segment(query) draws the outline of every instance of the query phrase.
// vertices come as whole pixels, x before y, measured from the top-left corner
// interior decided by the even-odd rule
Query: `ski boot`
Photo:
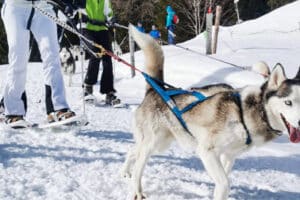
[[[75,112],[72,111],[68,109],[63,109],[55,112],[49,113],[47,117],[48,123],[51,123],[65,120],[76,116]]]
[[[32,127],[32,124],[28,122],[25,120],[24,120],[23,116],[19,115],[9,115],[11,116],[6,116],[5,119],[5,123],[11,128],[16,129],[20,129],[25,128]]]
[[[84,85],[84,100],[89,103],[94,103],[96,99],[94,95],[93,94],[93,85],[85,84]]]
[[[114,107],[119,105],[121,104],[121,100],[115,96],[114,92],[109,92],[111,93],[106,94],[105,103],[108,105],[110,105]]]

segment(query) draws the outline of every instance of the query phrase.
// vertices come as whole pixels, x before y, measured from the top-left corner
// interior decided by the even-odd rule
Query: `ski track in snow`
[[[120,63],[115,65],[117,95],[126,103],[130,105],[128,109],[121,108],[117,109],[87,105],[86,111],[90,124],[80,128],[66,129],[24,130],[20,131],[10,130],[4,127],[0,127],[0,199],[11,200],[19,199],[42,200],[48,199],[55,200],[112,200],[133,199],[130,187],[130,181],[120,176],[120,171],[127,152],[134,143],[130,129],[132,117],[134,110],[142,100],[144,93],[145,80],[139,74],[134,78],[130,78],[130,69]],[[279,200],[300,199],[300,145],[290,143],[285,133],[279,138],[260,148],[255,148],[239,157],[236,162],[230,177],[231,183],[230,200],[253,199]],[[299,63],[300,45],[299,32],[292,32],[287,35],[268,31],[258,34],[249,34],[263,30],[279,28],[273,24],[265,25],[271,17],[273,21],[292,15],[295,11],[300,9],[300,0],[264,17],[239,25],[225,28],[221,26],[220,35],[220,42],[217,57],[236,64],[249,66],[260,60],[264,60],[272,66],[279,61],[286,67],[288,77],[293,77],[298,69]],[[182,200],[211,199],[214,186],[212,181],[205,171],[201,162],[196,155],[180,148],[175,141],[171,147],[163,154],[152,156],[145,169],[143,180],[144,191],[148,200]],[[185,88],[219,82],[226,82],[237,87],[252,84],[261,84],[263,80],[259,75],[207,59],[196,54],[173,47],[167,45],[164,49],[166,60],[165,69],[166,81],[170,84]],[[41,63],[30,63],[28,67],[28,81],[26,86],[29,100],[28,120],[42,123],[45,119],[44,94],[44,88],[42,80]],[[69,87],[69,77],[64,75],[68,100],[72,109],[78,114],[82,114],[80,61],[77,65],[77,74],[72,77],[72,83]],[[202,34],[197,37],[181,45],[200,52],[204,52],[205,42]],[[300,21],[300,14],[296,14],[285,26],[288,30],[299,27],[296,20]],[[7,65],[0,66],[1,92],[3,88]],[[136,52],[136,66],[143,66],[143,56],[141,52]],[[125,60],[129,60],[129,55],[124,55]],[[94,90],[98,91],[99,85]]]

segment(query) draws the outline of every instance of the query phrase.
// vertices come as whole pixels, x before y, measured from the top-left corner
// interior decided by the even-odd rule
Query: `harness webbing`
[[[249,130],[246,125],[244,120],[243,113],[242,103],[240,94],[236,92],[236,93],[233,94],[234,98],[235,96],[239,107],[241,122],[246,132],[247,136],[245,144],[248,145],[250,145],[252,142],[251,136]]]
[[[187,132],[192,136],[193,136],[189,130],[186,124],[186,123],[182,117],[183,114],[191,109],[198,104],[206,100],[207,98],[202,94],[198,92],[194,91],[189,91],[176,88],[160,80],[154,78],[143,72],[142,73],[142,74],[148,83],[159,95],[168,106],[173,113]],[[174,96],[181,95],[183,94],[188,94],[193,96],[197,98],[197,100],[188,105],[181,110],[178,108],[176,104],[172,98]],[[165,88],[166,85],[169,88]]]

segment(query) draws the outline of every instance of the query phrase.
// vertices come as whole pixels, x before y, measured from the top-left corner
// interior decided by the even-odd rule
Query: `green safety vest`
[[[110,20],[113,16],[113,12],[110,0],[86,0],[86,11],[89,19],[94,20],[105,22],[106,20]],[[106,26],[102,25],[103,26],[98,25],[94,25],[90,23],[87,23],[87,25],[86,29],[94,31],[107,30],[109,29]]]

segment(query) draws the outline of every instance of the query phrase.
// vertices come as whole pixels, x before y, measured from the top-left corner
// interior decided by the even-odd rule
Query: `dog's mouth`
[[[299,128],[294,127],[287,121],[285,117],[281,114],[281,117],[288,131],[290,139],[291,142],[295,143],[299,143],[300,141],[300,132]]]

